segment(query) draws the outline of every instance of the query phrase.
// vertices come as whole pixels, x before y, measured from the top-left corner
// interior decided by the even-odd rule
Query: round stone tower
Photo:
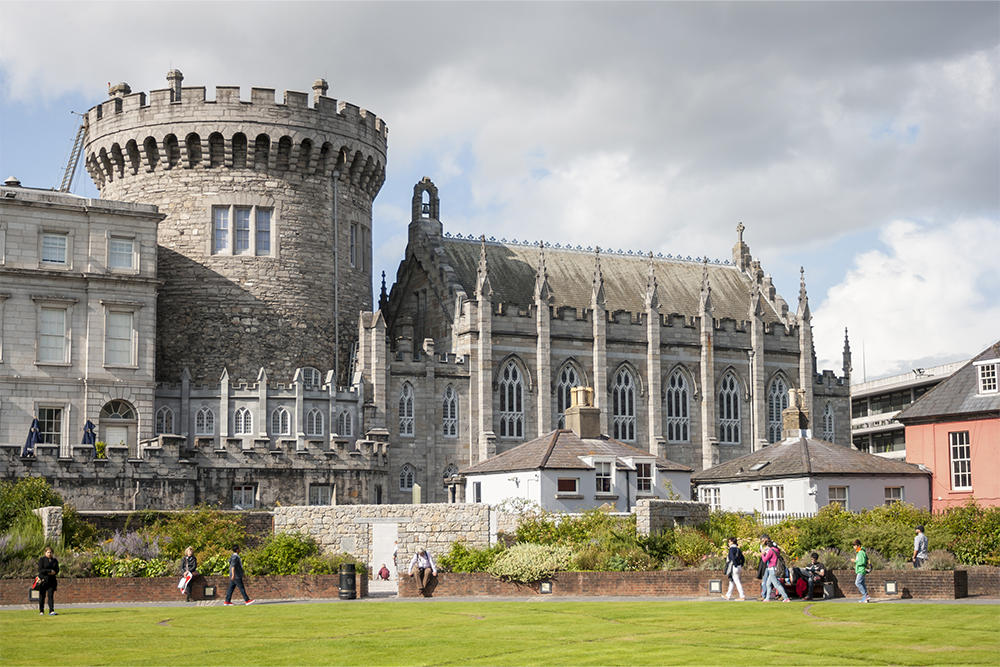
[[[312,106],[307,93],[285,91],[283,103],[275,103],[274,89],[252,88],[249,102],[241,101],[239,87],[216,87],[214,102],[206,99],[205,87],[182,87],[183,74],[173,69],[167,75],[169,88],[133,94],[126,83],[109,88],[110,99],[87,112],[86,168],[105,199],[154,204],[168,217],[159,225],[158,275],[162,283],[157,302],[157,379],[175,383],[187,366],[194,381],[216,381],[225,367],[233,379],[254,380],[262,367],[273,382],[290,381],[296,367],[336,370],[340,384],[345,381],[356,335],[359,311],[372,309],[371,246],[372,204],[384,180],[388,129],[380,119],[361,108],[326,97],[327,82],[314,81]]]

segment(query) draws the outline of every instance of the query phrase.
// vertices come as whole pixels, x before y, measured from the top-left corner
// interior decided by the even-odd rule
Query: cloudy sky
[[[57,187],[80,113],[106,98],[107,83],[128,82],[135,92],[163,88],[169,68],[182,69],[188,86],[239,85],[246,100],[251,86],[307,91],[315,77],[327,78],[331,96],[372,110],[390,126],[388,177],[375,205],[375,266],[392,280],[403,252],[413,184],[427,175],[439,186],[446,231],[729,259],[738,221],[746,225],[745,240],[793,307],[797,297],[799,266],[805,266],[820,368],[839,368],[845,326],[850,332],[858,380],[971,357],[1000,337],[1000,4],[995,2],[545,3],[4,2],[0,8],[0,179],[16,174],[27,187]],[[96,197],[92,183],[78,175],[75,193]]]

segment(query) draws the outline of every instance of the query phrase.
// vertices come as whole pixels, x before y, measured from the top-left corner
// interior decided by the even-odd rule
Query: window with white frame
[[[402,436],[414,436],[414,392],[411,384],[407,382],[401,387],[399,399],[399,434]]]
[[[108,311],[106,316],[105,359],[105,366],[135,366],[134,349],[134,338],[135,330],[133,321],[134,312]]]
[[[482,482],[477,481],[473,483],[473,502],[478,503],[482,503]]]
[[[288,435],[291,433],[290,420],[290,413],[283,407],[278,407],[272,412],[271,419],[271,432],[275,435]]]
[[[891,505],[895,503],[905,502],[904,493],[904,487],[885,487],[885,505]]]
[[[650,493],[652,490],[653,467],[651,463],[636,463],[636,471],[637,491],[641,493]]]
[[[338,435],[349,437],[352,436],[353,426],[353,419],[351,413],[345,410],[340,415],[338,419]]]
[[[825,405],[822,417],[822,422],[823,432],[822,439],[828,442],[835,443],[834,416],[834,411],[831,403],[827,402]]]
[[[845,510],[849,510],[849,487],[845,486],[830,486],[828,489],[828,500],[829,504],[837,503]]]
[[[400,470],[399,477],[399,491],[411,491],[414,485],[415,472],[413,468],[410,464],[404,464]]]
[[[778,443],[782,438],[782,411],[788,407],[788,389],[783,377],[777,376],[772,381],[768,393],[768,404],[767,435],[769,443]]]
[[[721,510],[721,491],[719,487],[704,487],[700,489],[701,501],[709,505],[710,511],[717,511]]]
[[[566,364],[560,372],[557,387],[557,402],[558,428],[565,429],[565,410],[572,405],[571,396],[571,389],[581,385],[577,370],[572,365]]]
[[[273,209],[255,206],[221,205],[213,207],[212,212],[213,226],[212,253],[216,255],[238,255],[269,256],[273,254]]]
[[[971,474],[971,445],[968,431],[949,433],[950,452],[953,490],[968,490],[972,489]]]
[[[154,430],[154,435],[167,434],[174,434],[173,421],[174,415],[172,409],[165,405],[157,410],[155,417]]]
[[[43,363],[66,363],[68,346],[67,341],[67,308],[47,307],[42,306],[39,311],[39,331],[37,361]]]
[[[202,407],[196,412],[195,421],[195,434],[199,436],[207,436],[214,435],[215,431],[215,415],[213,410],[207,407]]]
[[[635,380],[631,372],[627,368],[622,368],[616,373],[612,390],[613,422],[613,438],[623,442],[635,442],[636,438]]]
[[[246,407],[241,407],[236,410],[234,418],[234,433],[237,435],[250,435],[253,431],[253,421],[251,411]]]
[[[764,498],[764,511],[768,513],[777,513],[785,511],[784,487],[781,485],[776,486],[763,486]]]
[[[978,394],[992,394],[998,392],[998,366],[1000,366],[1000,361],[994,360],[986,362],[976,362],[978,373]]]
[[[501,374],[499,386],[500,392],[500,424],[499,435],[503,438],[522,438],[524,434],[524,421],[523,398],[524,383],[520,369],[514,361],[510,360],[506,363]]]
[[[667,438],[668,442],[688,442],[690,425],[688,400],[689,396],[688,388],[685,376],[679,371],[674,371],[668,380],[666,394]]]
[[[613,464],[610,462],[595,462],[596,490],[597,494],[610,494],[612,490],[612,476]]]
[[[741,410],[739,390],[739,385],[733,373],[727,373],[720,384],[719,397],[719,413],[718,418],[719,438],[720,444],[741,444]]]
[[[305,435],[315,437],[324,435],[324,424],[323,413],[317,408],[312,408],[306,416],[306,422]]]
[[[458,398],[457,393],[451,384],[445,390],[442,407],[443,425],[443,436],[447,438],[455,438],[458,434]]]
[[[111,236],[108,242],[108,267],[113,270],[131,270],[135,268],[134,244],[134,239],[130,238]]]
[[[62,408],[58,407],[39,407],[38,412],[39,431],[37,443],[46,444],[60,445],[62,442]]]
[[[579,495],[579,478],[557,478],[557,494],[575,495]]]
[[[250,509],[255,507],[256,499],[256,489],[255,485],[250,484],[248,485],[234,485],[233,490],[233,509]]]
[[[318,484],[309,484],[309,505],[316,506],[327,506],[332,504],[332,488],[330,485]]]
[[[303,383],[305,389],[319,389],[322,385],[322,376],[319,370],[313,367],[305,367],[301,369],[301,375]]]
[[[68,265],[68,234],[62,233],[44,233],[42,236],[41,263],[45,265],[58,266],[62,267]]]

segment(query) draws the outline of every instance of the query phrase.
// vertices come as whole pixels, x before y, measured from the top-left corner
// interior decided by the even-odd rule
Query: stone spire
[[[800,267],[800,286],[797,317],[804,322],[809,322],[811,318],[809,307],[805,281],[804,276],[804,267]]]
[[[845,383],[849,385],[850,374],[853,369],[852,364],[851,352],[848,335],[848,330],[845,326],[845,334],[843,354],[843,370],[845,381]]]
[[[699,311],[702,317],[711,317],[714,311],[711,295],[711,288],[709,278],[707,260],[703,264],[703,276],[700,294],[700,298]]]
[[[645,299],[645,306],[647,310],[654,310],[658,309],[660,305],[658,297],[658,283],[656,277],[652,251],[650,251],[648,259],[648,271],[646,292]]]
[[[547,304],[551,297],[551,291],[547,279],[547,273],[544,254],[544,242],[539,240],[539,264],[536,273],[536,278],[534,291],[535,299]]]
[[[595,254],[595,266],[593,280],[592,303],[602,307],[606,304],[603,277],[600,258],[600,247],[596,247]]]
[[[492,294],[492,288],[490,283],[488,262],[486,248],[486,242],[485,235],[481,235],[481,249],[480,258],[477,271],[477,298],[489,298]]]
[[[379,300],[379,310],[387,310],[388,304],[388,295],[386,285],[386,276],[385,271],[382,271],[381,276],[381,290]]]

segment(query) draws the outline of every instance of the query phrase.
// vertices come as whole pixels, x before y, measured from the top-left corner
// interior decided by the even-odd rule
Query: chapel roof
[[[703,273],[707,267],[715,319],[749,320],[750,286],[735,265],[676,258],[653,257],[652,261],[657,282],[661,314],[675,313],[691,317],[698,316]],[[528,306],[534,304],[534,291],[539,261],[539,249],[537,245],[489,241],[485,244],[493,301]],[[591,309],[596,252],[545,245],[544,259],[553,308],[574,307],[580,314]],[[639,254],[629,255],[602,252],[599,256],[608,311],[624,310],[633,313],[645,312],[645,293],[649,272],[650,257]],[[482,243],[478,240],[444,237],[442,241],[449,263],[467,294],[474,296]],[[782,320],[767,300],[761,298],[764,323],[776,323]]]
[[[779,443],[699,472],[692,476],[692,482],[700,484],[741,481],[750,482],[781,478],[823,475],[930,475],[917,465],[878,456],[807,436],[799,435],[787,438]]]
[[[651,454],[647,451],[630,446],[607,437],[581,439],[573,430],[557,429],[500,454],[461,470],[460,474],[472,474],[550,469],[569,470],[573,469],[586,470],[592,469],[578,457],[585,456],[616,456],[618,467],[627,467],[623,460],[632,457],[652,458],[658,470],[666,472],[690,472],[691,468]]]
[[[1000,358],[1000,340],[971,360],[964,366],[903,410],[894,418],[905,424],[914,424],[945,417],[969,418],[975,415],[996,417],[1000,416],[1000,393],[979,394],[979,380],[976,362]]]

